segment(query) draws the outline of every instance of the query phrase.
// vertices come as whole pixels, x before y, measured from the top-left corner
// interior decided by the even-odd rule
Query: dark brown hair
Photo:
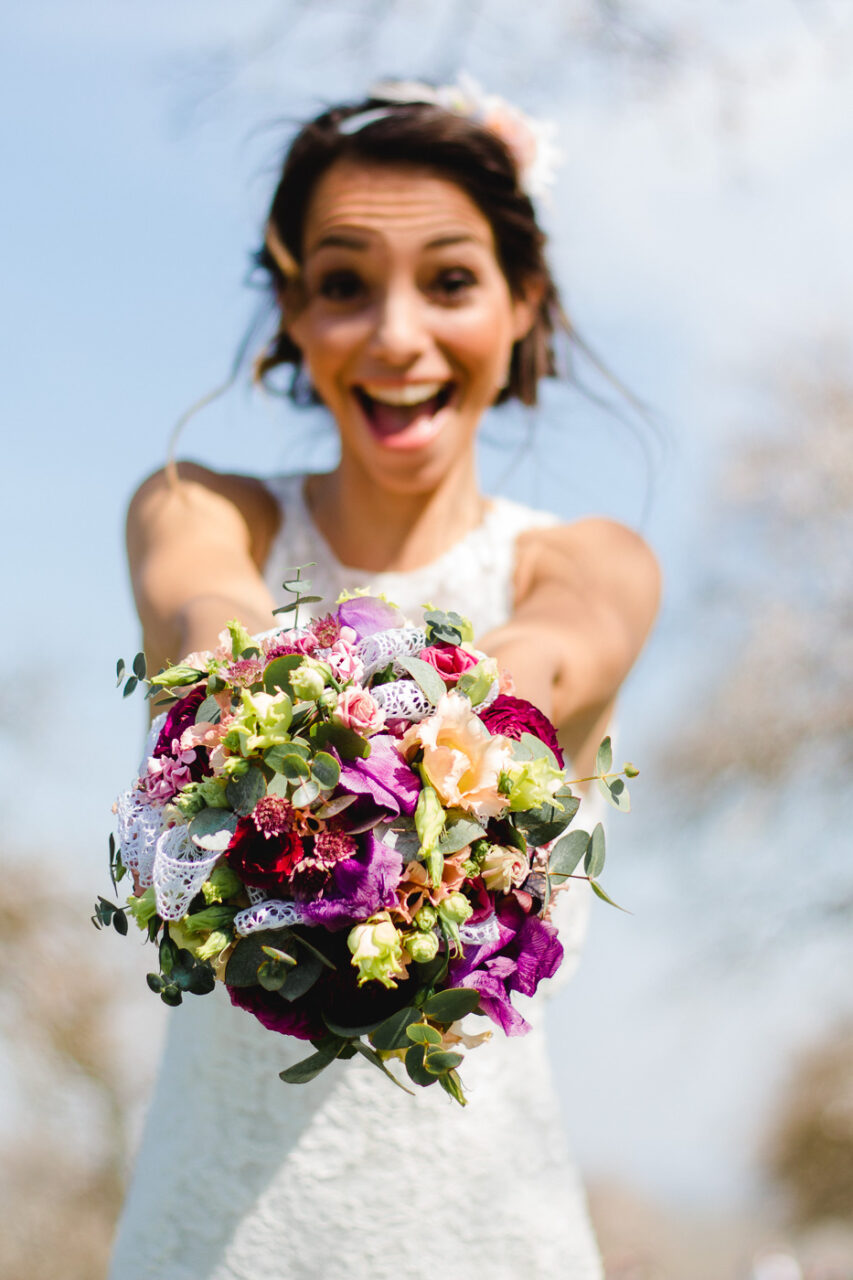
[[[292,260],[297,272],[301,258],[304,223],[309,201],[318,180],[339,159],[353,159],[370,163],[426,167],[455,183],[470,197],[491,224],[498,260],[513,295],[520,298],[532,284],[542,289],[542,297],[531,331],[513,346],[508,382],[498,400],[516,397],[526,405],[536,404],[538,379],[558,372],[553,345],[556,331],[571,332],[545,258],[545,237],[536,220],[533,204],[520,186],[517,165],[503,140],[475,120],[426,103],[391,104],[370,98],[357,104],[332,107],[304,126],[290,146],[270,209],[266,241],[255,257],[279,308],[289,282],[282,259]],[[281,323],[276,334],[255,364],[255,377],[261,380],[276,367],[288,364],[294,367],[291,395],[299,381],[301,354]],[[376,115],[348,131],[346,122],[375,109]],[[279,252],[271,252],[270,240]]]

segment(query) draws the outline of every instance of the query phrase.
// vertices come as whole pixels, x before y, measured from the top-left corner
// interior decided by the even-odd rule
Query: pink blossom
[[[462,647],[444,642],[420,650],[419,658],[435,668],[447,685],[455,685],[462,673],[476,665],[480,659],[478,655],[472,653]]]
[[[341,636],[325,654],[325,659],[332,668],[338,680],[359,682],[363,675],[363,665],[355,650],[353,643],[344,638],[343,632],[351,629],[343,627]]]
[[[375,734],[384,727],[384,712],[371,694],[367,691],[353,686],[339,694],[333,717],[337,722],[359,734],[366,735]]]
[[[164,806],[192,779],[191,765],[196,761],[196,751],[191,749],[183,750],[178,739],[173,739],[171,754],[149,758],[145,776],[139,780],[142,788],[152,803]]]

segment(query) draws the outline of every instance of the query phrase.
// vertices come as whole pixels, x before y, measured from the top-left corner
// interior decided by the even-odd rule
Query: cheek
[[[463,366],[470,379],[478,384],[483,383],[491,391],[502,385],[514,340],[510,317],[491,310],[478,308],[478,314],[468,313],[459,313],[443,327],[443,338],[449,355]]]
[[[309,308],[291,328],[292,336],[302,351],[304,360],[312,373],[331,375],[343,367],[358,350],[364,341],[369,327],[364,317],[352,316],[346,317],[329,315]]]

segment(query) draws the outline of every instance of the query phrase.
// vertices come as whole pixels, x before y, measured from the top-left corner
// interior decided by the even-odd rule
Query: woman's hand
[[[641,537],[617,522],[596,518],[550,529],[531,530],[519,537],[516,550],[515,607],[509,622],[483,638],[482,644],[512,675],[519,695],[532,701],[552,719],[576,768],[588,772],[611,713],[618,689],[635,662],[656,615],[660,594],[660,573],[655,557]]]
[[[237,617],[252,631],[261,631],[273,626],[273,600],[260,572],[281,518],[274,498],[260,481],[247,477],[217,474],[193,463],[181,464],[176,478],[161,470],[144,482],[131,501],[127,522],[127,542],[132,584],[143,631],[143,642],[150,672],[193,651],[215,647],[216,637],[229,618]]]

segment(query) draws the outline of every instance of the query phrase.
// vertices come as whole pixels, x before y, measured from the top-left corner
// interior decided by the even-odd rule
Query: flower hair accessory
[[[384,80],[373,85],[369,92],[372,99],[396,105],[426,103],[474,120],[501,139],[512,155],[518,170],[520,186],[532,198],[546,198],[554,182],[557,167],[562,157],[555,141],[556,124],[553,120],[535,120],[500,96],[486,93],[472,77],[463,72],[459,74],[456,84],[437,86],[414,80]],[[340,124],[341,133],[352,134],[391,114],[390,109],[379,106],[357,113]]]

